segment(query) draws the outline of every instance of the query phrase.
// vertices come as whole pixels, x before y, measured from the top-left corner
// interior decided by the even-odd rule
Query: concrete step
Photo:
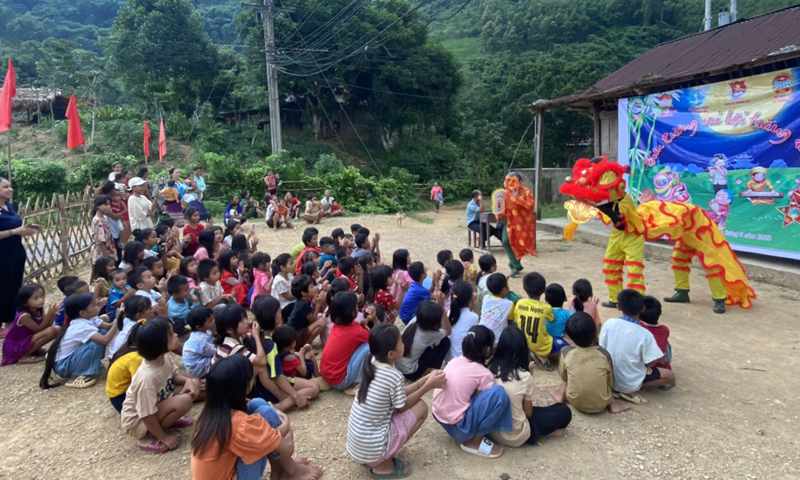
[[[736,252],[747,273],[749,281],[762,282],[786,288],[795,289],[800,288],[800,261],[773,257],[743,252]],[[576,231],[575,240],[605,248],[607,244],[611,229],[598,220],[593,220],[580,226]],[[665,241],[647,242],[645,246],[645,260],[652,259],[670,261],[673,244]],[[564,228],[569,224],[568,218],[552,218],[536,221],[537,231],[550,235],[562,236]],[[693,268],[702,269],[698,262],[693,262]]]

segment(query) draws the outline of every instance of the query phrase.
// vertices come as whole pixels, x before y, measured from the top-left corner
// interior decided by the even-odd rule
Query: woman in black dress
[[[15,297],[22,284],[26,259],[26,252],[22,242],[22,237],[34,235],[40,231],[40,227],[36,225],[28,225],[23,227],[23,220],[17,213],[11,202],[13,198],[13,188],[7,179],[0,177],[0,327],[6,327],[15,317]],[[6,328],[0,328],[0,339],[5,337]]]

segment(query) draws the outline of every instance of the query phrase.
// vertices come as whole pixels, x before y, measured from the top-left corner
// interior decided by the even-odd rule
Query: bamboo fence
[[[91,211],[93,196],[89,188],[80,193],[54,194],[50,200],[40,198],[28,199],[25,205],[20,205],[19,212],[25,224],[36,224],[41,226],[41,233],[22,239],[27,255],[27,261],[25,266],[24,283],[36,283],[41,284],[58,277],[79,266],[87,263],[92,243],[91,234]]]

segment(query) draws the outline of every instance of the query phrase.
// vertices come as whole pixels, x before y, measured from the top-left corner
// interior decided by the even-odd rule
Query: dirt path
[[[670,327],[678,385],[674,390],[645,392],[650,403],[617,416],[576,414],[565,439],[544,439],[539,446],[510,449],[498,460],[485,460],[463,453],[431,417],[416,436],[399,454],[414,466],[415,478],[496,479],[506,473],[511,479],[655,477],[678,478],[800,478],[799,410],[800,325],[795,318],[800,306],[799,292],[754,283],[759,298],[750,312],[733,307],[726,315],[713,315],[711,298],[700,270],[692,270],[693,303],[686,306],[665,305],[662,321]],[[118,417],[106,398],[102,382],[85,392],[59,388],[45,392],[37,388],[42,365],[0,368],[0,478],[120,478],[189,479],[189,431],[181,431],[182,445],[177,451],[159,456],[142,455],[120,429]],[[367,478],[366,469],[350,459],[345,449],[346,423],[352,398],[328,391],[306,411],[290,413],[299,453],[326,467],[325,479]],[[434,219],[433,225],[409,219],[398,229],[393,216],[348,217],[338,221],[324,220],[321,230],[326,234],[335,227],[358,222],[381,234],[384,259],[396,248],[408,248],[413,258],[434,266],[436,252],[447,247],[456,253],[467,245],[462,207],[424,216]],[[525,271],[539,270],[549,282],[560,282],[568,292],[574,279],[589,278],[598,294],[604,294],[601,269],[603,249],[585,244],[549,240],[539,243],[539,258],[524,258]],[[672,293],[672,277],[669,263],[647,260],[646,278],[649,291],[659,297]],[[261,249],[273,255],[290,249],[298,241],[301,230],[271,232],[260,226]],[[536,405],[549,404],[548,389],[559,384],[557,372],[536,372],[538,390]],[[502,271],[507,271],[504,253],[495,253]],[[512,289],[522,293],[521,279],[512,280]],[[613,312],[601,310],[604,320]],[[199,405],[191,413],[199,415]]]

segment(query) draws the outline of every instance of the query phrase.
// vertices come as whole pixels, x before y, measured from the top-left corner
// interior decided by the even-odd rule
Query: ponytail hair
[[[370,352],[365,359],[362,369],[362,380],[358,391],[357,398],[358,402],[362,404],[365,403],[370,384],[375,376],[375,367],[372,362],[373,357],[380,362],[386,362],[388,354],[396,348],[400,333],[399,329],[392,324],[381,323],[372,328],[369,335],[369,346]]]
[[[87,309],[95,300],[93,294],[89,293],[71,295],[67,300],[65,310],[70,322],[63,325],[60,333],[49,348],[45,363],[45,368],[39,384],[41,389],[50,389],[59,385],[50,385],[50,377],[53,371],[55,364],[55,360],[62,341],[72,321],[80,317],[80,312]]]
[[[281,268],[289,264],[292,257],[289,253],[283,253],[278,255],[272,263],[272,273],[273,277],[277,276],[280,272]]]
[[[472,285],[468,282],[460,280],[453,285],[452,290],[449,318],[451,325],[455,325],[460,318],[461,310],[469,306],[473,295]]]
[[[137,316],[146,311],[152,306],[151,298],[139,295],[134,295],[126,300],[123,305],[123,308],[118,309],[119,313],[117,317],[118,330],[122,331],[124,324],[124,320],[126,317],[137,322]]]
[[[123,356],[129,353],[136,351],[137,347],[137,340],[139,328],[144,324],[137,322],[128,333],[128,336],[125,342],[115,353],[110,360],[109,367],[117,360]]]
[[[584,311],[584,303],[590,300],[593,295],[593,291],[591,283],[585,279],[580,279],[575,281],[572,287],[572,292],[574,296],[573,305],[576,312],[580,312]]]
[[[491,349],[494,345],[495,337],[493,331],[483,325],[477,325],[470,328],[462,343],[462,348],[463,356],[469,360],[485,366],[486,362],[486,357],[485,352],[487,348]]]

